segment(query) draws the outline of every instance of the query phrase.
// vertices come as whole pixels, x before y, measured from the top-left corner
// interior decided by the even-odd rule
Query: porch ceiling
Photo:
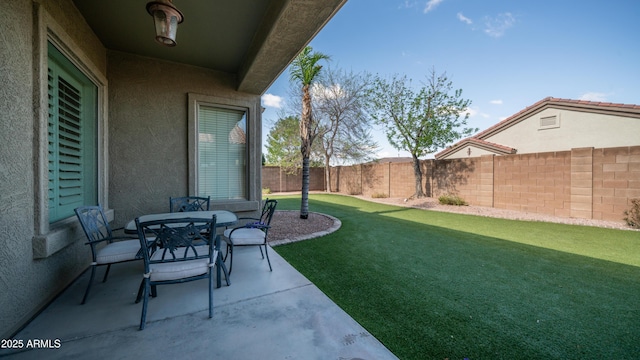
[[[106,48],[119,51],[236,74],[238,91],[259,94],[263,93],[301,50],[339,9],[348,0],[225,0],[221,1],[201,0],[174,0],[173,4],[184,14],[184,22],[179,25],[176,40],[177,46],[172,48],[161,46],[154,41],[155,32],[152,18],[146,11],[146,0],[111,0],[107,1],[85,0],[73,0],[80,12]]]

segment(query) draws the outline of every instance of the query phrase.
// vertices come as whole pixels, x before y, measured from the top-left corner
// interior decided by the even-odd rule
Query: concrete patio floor
[[[138,330],[142,305],[134,302],[143,271],[141,262],[119,264],[112,266],[107,283],[101,283],[102,268],[97,272],[96,281],[85,305],[79,305],[88,280],[88,270],[13,338],[23,340],[25,350],[0,350],[0,357],[11,359],[167,359],[171,358],[232,359],[397,359],[391,352],[274,251],[269,250],[274,272],[269,271],[266,261],[261,259],[258,248],[236,248],[230,287],[223,280],[223,286],[214,290],[214,318],[208,319],[207,280],[158,287],[158,298],[150,298],[146,328],[142,331]],[[25,349],[33,340],[43,340],[58,348]]]

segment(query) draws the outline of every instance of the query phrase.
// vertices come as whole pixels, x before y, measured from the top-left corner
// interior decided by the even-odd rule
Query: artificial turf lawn
[[[310,210],[332,215],[343,221],[340,230],[325,237],[276,247],[275,250],[383,343],[397,356],[404,359],[640,359],[640,232],[546,223],[507,220],[405,208],[369,202],[347,196],[311,194]],[[299,196],[269,196],[279,200],[278,210],[301,208]]]

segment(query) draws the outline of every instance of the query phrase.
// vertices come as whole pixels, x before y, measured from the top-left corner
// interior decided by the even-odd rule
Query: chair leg
[[[145,284],[145,282],[144,277],[140,284],[139,289],[135,302],[136,304],[139,303],[142,298],[143,293]]]
[[[226,280],[227,286],[230,286],[230,273],[227,268],[221,253],[219,251],[218,255],[218,259],[216,261],[217,283],[217,287],[221,287],[221,276],[222,276],[221,272],[224,272],[224,275]]]
[[[91,287],[95,276],[95,273],[96,265],[92,265],[91,268],[91,273],[89,281],[83,298],[81,304],[85,304],[86,301]]]
[[[232,270],[233,264],[233,245],[231,244],[227,244],[227,249],[229,253],[230,259],[230,265],[228,271],[228,272],[230,276]],[[226,258],[225,259],[226,261]]]
[[[146,318],[148,303],[149,294],[150,290],[150,285],[149,280],[150,279],[146,278],[143,281],[144,286],[143,293],[143,305],[139,330],[143,330],[145,328],[146,322]]]
[[[223,261],[227,262],[226,261],[228,256],[229,256],[230,252],[230,247],[231,245],[227,243],[226,244],[226,249],[224,257],[223,256]]]
[[[270,271],[272,271],[272,266],[271,266],[268,254],[267,247],[269,245],[265,244],[264,247],[265,245],[265,251],[266,257],[268,261],[268,266],[269,264]]]
[[[106,282],[107,280],[108,275],[110,270],[111,264],[108,264],[103,278],[103,282]]]
[[[264,255],[263,250],[262,252],[262,248],[263,247],[259,246],[258,247],[261,253],[262,258],[263,260],[265,256]]]
[[[213,318],[213,276],[214,278],[213,269],[211,266],[209,269],[209,318]]]

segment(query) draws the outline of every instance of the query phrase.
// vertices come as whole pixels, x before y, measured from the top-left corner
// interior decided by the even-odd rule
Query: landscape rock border
[[[327,229],[318,231],[311,233],[284,239],[278,240],[268,241],[269,245],[273,247],[280,245],[287,244],[299,241],[304,240],[322,237],[332,233],[338,230],[341,226],[341,221],[333,216],[321,213],[313,212],[309,212],[309,214],[314,214],[325,217],[333,221],[333,225]],[[283,213],[287,212],[292,213],[300,213],[296,210],[281,210],[277,211]]]

